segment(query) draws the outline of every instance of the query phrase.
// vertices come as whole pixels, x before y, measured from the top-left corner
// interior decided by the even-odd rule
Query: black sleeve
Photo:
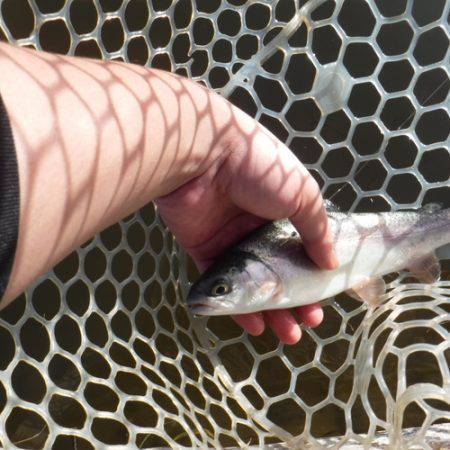
[[[0,96],[0,299],[3,297],[10,277],[15,255],[18,237],[20,201],[17,157],[11,128],[6,110]]]

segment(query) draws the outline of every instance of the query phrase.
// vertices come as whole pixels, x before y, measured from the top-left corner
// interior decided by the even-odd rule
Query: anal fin
[[[408,268],[412,275],[422,282],[431,284],[439,280],[441,274],[441,270],[439,260],[435,254],[431,253],[431,254],[426,255],[419,259],[414,261]]]
[[[355,299],[369,303],[373,305],[378,305],[380,302],[380,298],[385,294],[386,290],[386,286],[384,280],[380,277],[375,278],[369,278],[348,290],[347,291],[348,295]]]

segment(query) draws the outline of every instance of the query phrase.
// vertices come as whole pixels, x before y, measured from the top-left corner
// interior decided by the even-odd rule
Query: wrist
[[[179,187],[204,173],[213,165],[218,164],[226,158],[233,146],[231,142],[237,139],[238,134],[235,121],[236,108],[225,99],[213,91],[205,88],[196,82],[167,73],[158,72],[164,77],[171,77],[180,82],[180,87],[176,91],[176,107],[172,110],[176,116],[176,124],[170,128],[163,151],[164,162],[160,165],[167,168],[167,172],[161,172],[162,179],[157,184],[155,197],[160,197],[168,194]]]

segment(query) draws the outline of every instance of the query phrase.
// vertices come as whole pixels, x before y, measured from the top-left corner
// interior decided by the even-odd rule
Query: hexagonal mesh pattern
[[[325,306],[325,322],[316,330],[305,330],[301,345],[283,346],[268,332],[260,338],[247,337],[228,317],[192,321],[181,302],[187,285],[187,260],[158,219],[151,205],[93,238],[55,268],[0,314],[0,441],[6,448],[94,448],[116,444],[144,448],[166,446],[246,446],[285,442],[291,447],[337,447],[349,441],[369,445],[380,431],[385,432],[392,447],[432,448],[425,435],[430,426],[448,421],[450,393],[449,357],[450,287],[447,265],[441,282],[426,287],[403,274],[390,279],[388,301],[374,311],[342,295]],[[450,3],[440,0],[341,0],[279,1],[203,0],[0,0],[0,34],[9,41],[50,51],[127,61],[178,72],[218,89],[286,142],[316,176],[325,194],[344,209],[363,210],[414,207],[437,200],[449,205],[449,71]]]

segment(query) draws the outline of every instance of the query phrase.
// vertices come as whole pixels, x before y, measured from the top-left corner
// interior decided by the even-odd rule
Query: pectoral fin
[[[435,254],[429,254],[415,261],[410,265],[409,270],[413,276],[417,278],[420,281],[426,283],[433,283],[439,280],[441,274],[441,270],[439,260]]]
[[[360,301],[368,302],[373,305],[379,305],[380,297],[385,294],[386,290],[386,286],[384,280],[381,278],[370,278],[365,281],[353,287],[347,291],[348,295]]]
[[[244,270],[249,280],[250,280],[256,285],[254,295],[255,293],[255,301],[264,302],[270,299],[275,302],[283,292],[283,283],[277,272],[268,265],[257,259],[249,259],[246,260],[246,265]]]
[[[259,292],[264,296],[274,296],[278,294],[280,290],[280,283],[277,282],[273,280],[268,280],[258,285],[259,287]]]

